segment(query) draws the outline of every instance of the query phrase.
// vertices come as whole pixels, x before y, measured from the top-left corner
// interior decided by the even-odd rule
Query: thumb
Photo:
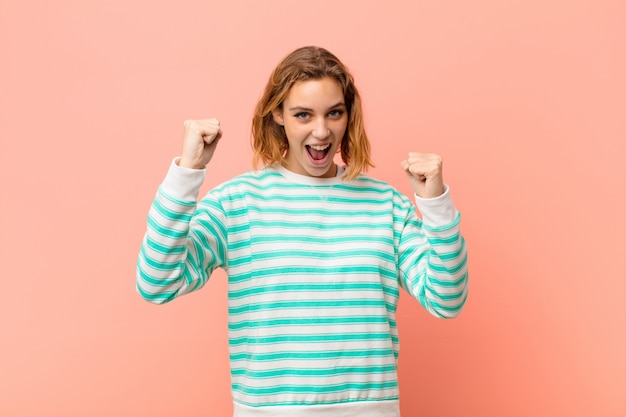
[[[423,186],[423,181],[418,177],[410,171],[410,165],[408,161],[404,159],[400,165],[406,175],[409,182],[414,193],[417,194],[421,193],[421,190]]]
[[[401,165],[401,167],[407,176],[412,176],[412,175],[409,170],[410,165],[408,161],[407,160],[403,160],[400,165]]]
[[[405,160],[401,162],[401,166],[405,173],[409,179],[418,180],[423,180],[426,178],[424,173],[418,172],[412,172],[411,170],[411,166],[408,161],[409,160]]]

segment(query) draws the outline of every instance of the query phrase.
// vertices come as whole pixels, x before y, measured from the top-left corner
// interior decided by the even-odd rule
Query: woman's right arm
[[[178,296],[191,292],[203,286],[213,270],[226,265],[226,218],[218,204],[212,204],[209,198],[197,206],[198,193],[206,172],[204,168],[212,157],[221,134],[217,119],[199,121],[186,121],[182,156],[174,160],[165,179],[159,189],[149,212],[147,230],[143,240],[137,263],[136,286],[138,292],[146,300],[154,303],[161,304],[172,300]]]

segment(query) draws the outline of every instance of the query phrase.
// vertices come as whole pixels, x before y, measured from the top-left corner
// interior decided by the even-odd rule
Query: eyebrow
[[[313,109],[301,106],[297,106],[289,109],[291,111],[296,111],[294,110],[301,111],[313,111]],[[345,103],[342,101],[343,102],[339,102],[334,105],[329,107],[328,110],[333,109],[339,107],[345,107]]]

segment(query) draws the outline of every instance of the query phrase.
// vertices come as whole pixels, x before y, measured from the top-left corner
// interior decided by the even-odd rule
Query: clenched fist
[[[220,124],[219,119],[214,118],[210,119],[196,120],[186,120],[184,123],[184,131],[182,155],[178,165],[187,168],[200,169],[204,169],[212,158],[218,143],[222,136],[222,132],[220,129]]]
[[[401,162],[401,167],[405,172],[416,195],[422,198],[432,198],[440,196],[444,191],[444,187],[442,169],[442,159],[439,155],[433,154],[410,152],[407,159]]]

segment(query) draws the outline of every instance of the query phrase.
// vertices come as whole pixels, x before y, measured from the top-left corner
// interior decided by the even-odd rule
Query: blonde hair
[[[262,96],[256,106],[252,122],[253,164],[256,168],[261,160],[265,164],[282,162],[288,149],[288,141],[283,127],[274,121],[272,111],[281,107],[292,86],[299,81],[316,80],[328,77],[338,82],[342,88],[348,115],[348,125],[340,146],[341,157],[346,166],[346,171],[342,178],[346,180],[351,180],[364,171],[373,166],[370,156],[370,145],[364,128],[363,115],[360,96],[354,84],[353,78],[341,61],[333,54],[321,47],[307,46],[293,51],[282,60],[273,71]]]

